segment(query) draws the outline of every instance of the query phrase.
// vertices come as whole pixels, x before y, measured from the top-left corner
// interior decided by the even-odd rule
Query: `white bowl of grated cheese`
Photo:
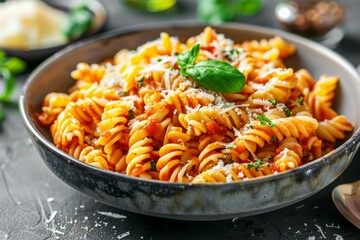
[[[44,59],[68,44],[79,38],[68,38],[63,29],[71,8],[78,2],[74,0],[59,1],[51,0],[40,1],[38,0],[22,0],[20,1],[7,1],[0,4],[0,49],[5,51],[10,55],[19,57],[29,62],[37,62]],[[93,21],[86,31],[81,37],[87,36],[95,33],[100,30],[104,23],[106,18],[106,12],[103,6],[96,0],[92,0],[87,3],[86,7],[93,17]]]

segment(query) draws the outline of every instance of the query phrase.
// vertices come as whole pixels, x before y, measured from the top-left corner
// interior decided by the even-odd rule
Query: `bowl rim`
[[[43,62],[31,73],[22,89],[19,99],[19,108],[21,117],[25,126],[28,130],[32,134],[47,147],[47,149],[53,151],[62,156],[62,160],[72,164],[76,167],[84,168],[93,171],[139,184],[148,185],[162,185],[166,184],[175,188],[193,187],[200,188],[221,188],[225,185],[228,186],[233,185],[246,186],[283,179],[289,176],[305,172],[310,172],[330,163],[341,156],[357,150],[360,142],[360,127],[354,130],[350,137],[340,145],[330,152],[323,156],[317,159],[293,169],[278,173],[261,177],[231,182],[210,184],[204,183],[174,183],[157,180],[134,177],[123,174],[113,171],[101,169],[80,161],[59,149],[51,142],[46,139],[35,127],[28,115],[25,100],[26,91],[33,81],[35,81],[38,74],[46,68],[48,64],[56,60],[62,56],[74,50],[96,42],[124,36],[145,31],[158,31],[163,28],[190,28],[210,26],[216,28],[222,28],[261,33],[274,36],[278,35],[293,43],[302,45],[305,47],[316,50],[316,52],[335,61],[344,69],[360,84],[360,76],[353,65],[346,59],[339,54],[317,43],[304,38],[300,36],[277,29],[248,24],[238,23],[229,23],[217,25],[206,24],[191,20],[189,21],[173,21],[157,23],[155,27],[153,23],[146,23],[120,28],[106,32],[92,38],[73,43],[51,56]],[[314,193],[323,189],[321,188],[313,192],[308,193]],[[326,186],[330,184],[332,182],[327,182]],[[332,180],[333,182],[341,173],[337,177]]]

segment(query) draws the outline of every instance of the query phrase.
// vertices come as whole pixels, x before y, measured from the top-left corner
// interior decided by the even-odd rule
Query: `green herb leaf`
[[[4,60],[6,56],[5,52],[0,50],[0,62],[4,62],[2,61]]]
[[[304,95],[302,94],[298,96],[298,101],[297,101],[299,105],[303,105],[304,103]]]
[[[156,164],[154,160],[153,160],[151,161],[150,162],[151,166],[150,169],[151,171],[155,171],[156,169]]]
[[[272,100],[268,100],[273,106],[277,106],[277,102],[278,103],[276,96],[272,102]]]
[[[11,57],[7,58],[5,53],[4,51],[0,51],[0,79],[3,79],[4,81],[3,91],[0,95],[0,101],[8,101],[10,98],[15,88],[16,84],[14,74],[17,74],[25,70],[26,66],[25,62],[20,59],[15,57]]]
[[[226,149],[231,150],[235,147],[231,145],[228,145],[227,144]]]
[[[270,142],[277,142],[276,134],[275,136],[274,134],[270,140]]]
[[[224,53],[225,58],[229,60],[229,61],[233,61],[237,59],[240,55],[240,50],[238,49],[227,49],[223,51]]]
[[[134,118],[134,114],[133,109],[129,109],[128,120],[130,120]]]
[[[270,162],[273,162],[274,158],[271,154],[268,158],[269,163]]]
[[[196,59],[199,54],[200,50],[200,44],[197,44],[193,46],[191,50],[185,51],[178,56],[178,60],[177,63],[179,67],[184,68],[192,67],[194,64]]]
[[[26,63],[22,60],[18,58],[14,57],[8,57],[3,63],[4,67],[9,70],[11,74],[17,74],[23,72],[26,68]]]
[[[285,106],[283,109],[283,110],[288,118],[289,117],[291,116],[291,112],[289,108],[290,107]]]
[[[261,9],[262,5],[262,0],[236,0],[234,6],[235,4],[234,9],[236,12],[237,13],[241,15],[248,16],[252,15],[256,13]]]
[[[0,101],[5,101],[9,100],[11,96],[16,84],[15,79],[13,75],[8,69],[4,68],[0,68],[0,77],[1,75],[4,81],[4,90],[2,94],[0,94]]]
[[[197,11],[197,17],[203,21],[208,23],[217,24],[222,23],[226,21],[233,21],[236,15],[234,10],[229,2],[229,0],[198,0]]]
[[[247,164],[247,168],[249,169],[253,168],[257,171],[260,169],[258,168],[262,165],[264,165],[267,163],[260,160],[262,159],[257,159],[252,163]]]
[[[1,101],[0,104],[0,124],[4,118],[4,112],[3,107]]]
[[[267,118],[264,114],[261,114],[257,116],[256,119],[260,120],[260,124],[263,125],[264,125],[268,124],[270,127],[271,128],[275,126],[276,126],[271,120]]]
[[[87,6],[87,1],[84,1],[79,4],[75,6],[71,9],[65,22],[63,26],[62,27],[62,31],[65,36],[70,39],[78,38],[79,37],[90,27],[93,22],[94,18],[92,13],[88,10]]]
[[[138,88],[141,88],[144,82],[144,77],[143,77],[139,80],[138,81]]]
[[[193,67],[186,69],[185,70],[186,75],[190,76],[193,80],[207,89],[216,92],[222,92],[226,93],[231,92],[238,92],[242,90],[245,84],[245,76],[237,69],[228,63],[223,61],[213,60],[205,60],[198,63]]]

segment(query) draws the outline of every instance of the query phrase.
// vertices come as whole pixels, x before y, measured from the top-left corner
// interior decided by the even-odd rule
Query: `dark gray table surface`
[[[360,178],[360,153],[357,154],[348,169],[333,183],[313,196],[291,206],[264,214],[249,217],[233,219],[225,221],[205,222],[190,222],[170,220],[144,216],[123,211],[107,206],[88,197],[71,188],[54,176],[42,161],[30,140],[21,120],[16,104],[6,104],[5,109],[6,117],[0,129],[0,239],[24,239],[28,240],[43,239],[304,239],[308,240],[323,239],[360,239],[360,231],[346,220],[337,210],[331,200],[331,191],[338,184],[354,181]],[[191,0],[179,0],[175,10],[159,14],[146,14],[127,9],[114,0],[103,0],[108,12],[109,17],[104,31],[136,24],[173,20],[195,19],[196,3]],[[360,1],[350,0],[346,3],[349,5],[347,19],[345,26],[346,34],[344,39],[335,51],[339,52],[354,65],[360,64]],[[236,21],[266,26],[276,27],[273,15],[273,1],[265,1],[263,10],[255,16],[246,18],[239,17]],[[21,83],[17,90],[17,97],[21,88]]]

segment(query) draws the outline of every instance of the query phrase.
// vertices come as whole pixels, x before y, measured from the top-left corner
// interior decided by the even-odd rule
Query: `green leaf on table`
[[[1,75],[4,81],[4,88],[3,93],[0,94],[0,101],[5,101],[9,100],[15,88],[16,84],[15,79],[13,75],[8,69],[4,68],[0,68],[0,77]]]
[[[262,0],[236,0],[234,5],[234,9],[236,12],[236,13],[241,15],[248,16],[252,15],[256,13],[261,9],[262,5]]]
[[[26,69],[26,63],[22,60],[18,58],[14,57],[9,57],[9,58],[5,60],[3,64],[5,68],[9,70],[12,74],[18,74],[22,72]]]
[[[1,101],[0,104],[0,123],[1,123],[4,117],[4,112],[3,107]]]
[[[219,24],[224,22],[233,20],[235,17],[235,12],[231,7],[229,0],[198,0],[197,13],[198,18],[203,21],[209,23],[215,24]]]
[[[88,10],[86,1],[82,1],[81,3],[75,6],[71,9],[65,22],[63,26],[62,27],[62,31],[65,36],[70,39],[78,38],[79,37],[84,33],[86,32],[89,27],[90,27],[94,20],[94,17],[92,13]]]
[[[4,81],[3,93],[0,93],[0,101],[5,101],[9,100],[15,88],[16,84],[15,78],[14,75],[20,73],[26,69],[26,63],[22,60],[18,58],[14,57],[6,57],[6,55],[4,51],[0,51],[0,80]]]
[[[208,23],[219,24],[228,21],[233,21],[237,15],[249,16],[255,14],[261,9],[263,0],[198,0],[197,11],[197,15],[199,19]]]

